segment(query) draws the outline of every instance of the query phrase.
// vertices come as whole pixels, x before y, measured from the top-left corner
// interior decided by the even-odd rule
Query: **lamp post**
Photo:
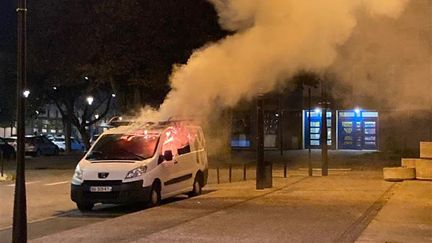
[[[257,98],[257,145],[256,143],[257,149],[257,157],[256,178],[256,189],[264,189],[265,187],[265,175],[264,154],[264,129],[263,125],[264,121],[263,116],[263,99],[262,94],[259,94]]]
[[[257,153],[256,179],[256,189],[272,188],[272,166],[270,162],[264,161],[264,99],[263,94],[258,94],[257,101],[257,135],[256,139]]]
[[[327,106],[328,106],[325,82],[322,78],[321,81],[321,97],[322,101],[321,103],[322,107],[321,118],[321,142],[322,162],[322,176],[327,176],[328,174],[328,158],[327,133]]]
[[[94,100],[95,99],[91,96],[88,96],[86,99],[86,100],[88,104],[88,105],[92,105],[92,104]]]
[[[16,173],[15,190],[14,203],[13,218],[12,241],[14,243],[18,243],[27,242],[27,222],[25,176],[25,158],[24,154],[25,124],[25,99],[31,93],[25,89],[26,85],[26,17],[27,11],[26,4],[26,0],[18,0],[16,12],[17,12],[17,91],[17,132]]]

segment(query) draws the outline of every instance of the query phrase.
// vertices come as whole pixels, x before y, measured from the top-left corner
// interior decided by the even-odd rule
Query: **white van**
[[[133,202],[145,202],[152,206],[158,205],[162,199],[185,193],[191,196],[200,194],[203,186],[207,184],[208,170],[208,165],[205,141],[201,127],[180,122],[166,122],[157,124],[148,124],[131,132],[119,132],[119,129],[109,130],[102,134],[84,157],[78,164],[72,179],[71,188],[71,198],[82,211],[91,210],[95,203],[102,203],[117,204]]]

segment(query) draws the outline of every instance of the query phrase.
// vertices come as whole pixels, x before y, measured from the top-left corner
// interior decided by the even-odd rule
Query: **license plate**
[[[112,191],[112,187],[110,186],[91,186],[90,189],[91,192],[110,192]]]

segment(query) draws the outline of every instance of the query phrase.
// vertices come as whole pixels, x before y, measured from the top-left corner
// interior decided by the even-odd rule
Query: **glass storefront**
[[[369,150],[378,150],[378,112],[374,111],[348,110],[346,111],[338,111],[338,148],[341,149]]]
[[[327,112],[327,143],[329,148],[353,150],[378,150],[378,121],[379,115],[377,111],[371,111],[355,109],[353,110],[346,110],[336,111],[336,120],[334,123],[333,113],[330,111]],[[320,149],[321,125],[321,110],[311,111],[310,124],[309,123],[309,112],[307,111],[303,111],[304,129],[304,148]],[[332,131],[337,132],[336,136],[333,137]],[[333,139],[337,139],[334,143]]]
[[[309,122],[309,111],[303,111],[304,117],[304,146],[307,150],[309,148],[313,149],[317,149],[321,148],[321,133],[322,111],[320,110],[316,110],[311,112],[310,117],[310,125]],[[326,111],[327,125],[327,146],[333,146],[332,135],[332,131],[333,117],[331,111]]]

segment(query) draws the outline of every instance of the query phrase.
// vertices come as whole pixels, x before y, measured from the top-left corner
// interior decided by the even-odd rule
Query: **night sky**
[[[0,52],[15,52],[15,48],[16,26],[16,16],[15,12],[16,0],[1,0],[0,3]]]

